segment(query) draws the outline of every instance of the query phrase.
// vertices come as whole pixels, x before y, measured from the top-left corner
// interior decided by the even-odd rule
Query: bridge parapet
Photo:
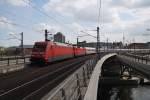
[[[88,88],[84,97],[84,100],[97,100],[97,93],[99,78],[100,75],[101,77],[101,68],[104,62],[109,58],[113,56],[114,56],[118,55],[115,53],[111,53],[113,54],[109,54],[100,59],[96,65],[92,74],[89,84]]]
[[[97,57],[93,58],[85,62],[85,64],[80,67],[82,68],[80,68],[75,72],[68,78],[61,83],[60,85],[55,88],[49,93],[44,97],[43,96],[42,100],[80,100],[78,99],[82,100],[84,95],[85,95],[86,90],[90,79],[90,77],[95,66],[97,61]]]

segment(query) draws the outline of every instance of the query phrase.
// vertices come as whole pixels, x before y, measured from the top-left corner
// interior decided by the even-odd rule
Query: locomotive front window
[[[35,44],[34,47],[34,49],[40,52],[44,52],[46,48],[46,44]]]

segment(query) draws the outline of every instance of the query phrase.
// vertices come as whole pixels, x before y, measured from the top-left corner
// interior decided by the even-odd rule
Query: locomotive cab
[[[33,62],[45,62],[46,58],[45,60],[46,56],[45,58],[46,55],[47,45],[49,43],[45,42],[36,42],[34,45],[31,56],[30,61]]]

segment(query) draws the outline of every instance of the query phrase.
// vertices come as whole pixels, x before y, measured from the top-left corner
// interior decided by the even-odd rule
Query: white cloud
[[[63,15],[68,15],[68,16],[72,15],[75,19],[82,20],[86,20],[86,19],[88,20],[89,18],[95,21],[96,19],[97,21],[97,17],[95,15],[97,14],[96,9],[97,11],[97,1],[95,0],[87,0],[89,1],[85,0],[60,0],[56,2],[51,2],[53,1],[49,0],[49,2],[43,6],[43,8],[46,12],[53,11],[53,10]],[[89,21],[91,21],[90,19]]]
[[[84,28],[79,24],[75,22],[74,23],[73,22],[71,26],[72,30],[79,32],[82,30],[84,30]]]
[[[56,26],[48,24],[43,22],[44,23],[40,23],[36,25],[35,24],[35,29],[37,29],[37,31],[41,32],[39,33],[43,32],[43,34],[45,29],[46,29],[52,34],[54,34],[58,32],[58,31],[62,31],[61,27],[54,25]]]
[[[14,27],[11,25],[12,21],[11,21],[5,17],[0,17],[0,28],[3,29],[12,29]]]
[[[94,0],[88,0],[88,3],[87,0],[60,0],[56,2],[54,2],[50,0],[49,1],[49,2],[42,7],[47,11],[49,11],[55,9],[55,10],[60,12],[63,11],[71,11],[72,13],[72,9],[77,10],[79,10],[84,9],[88,7],[96,4],[96,1]]]
[[[148,6],[150,3],[150,1],[148,0],[102,0],[101,17],[101,32],[106,33],[111,32],[109,33],[115,34],[111,37],[115,37],[112,39],[120,41],[122,40],[122,33],[128,33],[128,38],[133,38],[137,36],[137,39],[139,35],[143,38],[142,35],[142,34],[146,32],[145,29],[148,27],[150,27],[149,23],[150,21],[150,12],[149,14],[150,7]],[[83,22],[81,23],[86,25],[84,26],[93,26],[94,24],[95,28],[97,24],[98,8],[97,0],[58,0],[55,2],[50,0],[48,3],[43,6],[43,7],[46,12],[55,11],[61,14],[72,15],[74,19],[72,22],[72,28],[76,29],[77,31],[83,28],[78,22]],[[144,40],[144,39],[140,39],[140,41]]]
[[[110,33],[114,34],[110,36],[112,41],[115,40],[121,41],[122,39],[122,33],[128,33],[128,38],[132,38],[137,37],[141,41],[147,40],[143,36],[141,40],[138,36],[142,36],[142,34],[146,32],[145,30],[150,27],[149,23],[150,21],[150,15],[149,10],[150,12],[150,6],[149,8],[150,1],[148,0],[102,0],[101,17],[101,33]],[[45,10],[48,14],[52,14],[49,12],[56,12],[56,17],[58,12],[59,19],[60,18],[59,14],[64,16],[65,17],[63,21],[64,22],[69,22],[69,24],[67,23],[68,28],[70,28],[69,32],[72,30],[78,32],[81,30],[88,29],[88,27],[95,26],[92,28],[96,28],[97,24],[98,17],[98,5],[97,0],[50,0],[43,6],[44,12]],[[60,25],[44,23],[40,23],[34,26],[39,31],[44,33],[45,32],[40,30],[48,29],[51,33],[55,33],[59,31],[66,32],[67,29],[63,29],[66,27],[62,27],[65,25]],[[26,6],[25,2],[21,0],[1,0],[4,2],[8,4],[10,4],[14,6]],[[11,27],[7,24],[5,24],[0,22],[0,27]],[[71,38],[71,35],[69,34],[64,33],[67,37]],[[1,19],[6,20],[9,22],[12,22],[7,19],[8,18],[3,18]],[[29,3],[30,3],[30,0],[24,0]],[[131,19],[129,20],[123,20],[125,19]],[[85,26],[83,28],[82,24],[83,25]],[[72,39],[74,38],[73,34]],[[107,39],[103,39],[101,40],[105,40]],[[71,21],[67,21],[70,20],[71,18]],[[107,37],[109,37],[108,34]]]
[[[144,8],[149,7],[150,3],[150,1],[148,0],[111,0],[110,5],[113,6],[121,7],[130,8]]]
[[[31,1],[32,0],[1,0],[0,2],[9,4],[13,6],[23,6],[24,7],[28,5]]]

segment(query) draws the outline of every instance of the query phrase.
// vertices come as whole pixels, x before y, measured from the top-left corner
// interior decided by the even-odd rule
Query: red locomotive
[[[38,62],[38,61],[46,63],[51,62],[57,61],[69,58],[71,58],[84,55],[88,54],[95,53],[95,49],[88,49],[80,47],[80,48],[73,46],[69,44],[56,43],[51,41],[45,41],[41,42],[36,42],[32,51],[32,53],[30,61],[33,62]]]

